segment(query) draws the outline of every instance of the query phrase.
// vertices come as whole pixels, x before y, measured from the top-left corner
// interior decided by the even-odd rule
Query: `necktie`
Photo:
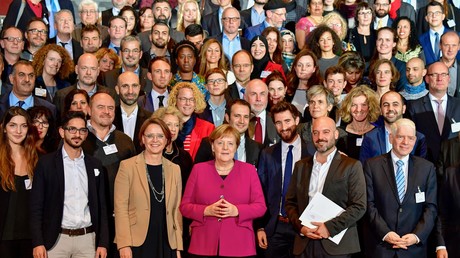
[[[402,160],[398,160],[396,163],[397,167],[396,178],[396,183],[398,194],[398,195],[400,202],[402,202],[404,198],[405,194],[405,178],[404,171],[403,166],[404,168],[404,163]]]
[[[442,104],[443,100],[435,100],[437,103],[438,104],[437,109],[437,122],[439,131],[442,136],[444,122],[445,118],[445,114],[443,108],[442,109]]]
[[[284,208],[285,198],[289,184],[292,172],[293,160],[293,155],[292,150],[294,146],[293,145],[289,145],[289,149],[287,154],[286,159],[284,174],[283,186],[282,193],[282,203],[281,212],[282,216],[286,216],[286,212]]]
[[[439,46],[440,42],[439,35],[436,31],[435,34],[435,46],[434,50],[436,58],[437,61],[440,57],[440,48]]]
[[[61,44],[64,49],[65,47],[65,46],[69,43],[60,42],[60,44]]]
[[[243,95],[244,97],[245,92],[245,88],[241,88],[240,91]]]
[[[383,27],[383,20],[381,19],[378,20],[377,29],[379,29]]]
[[[18,101],[17,103],[18,107],[22,108],[25,103],[24,101]]]
[[[164,107],[163,101],[165,97],[165,96],[160,95],[159,97],[158,95],[159,103],[159,107]]]
[[[254,140],[260,143],[262,143],[263,142],[262,137],[262,127],[260,121],[260,117],[257,117],[256,115],[255,120],[256,118],[255,132],[254,136]]]
[[[117,53],[118,55],[120,51],[120,47],[115,47],[117,46],[114,47]]]

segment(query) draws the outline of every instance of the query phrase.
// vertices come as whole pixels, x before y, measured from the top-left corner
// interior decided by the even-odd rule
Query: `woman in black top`
[[[348,41],[355,46],[357,52],[362,55],[367,64],[369,63],[373,55],[376,44],[376,32],[372,26],[374,13],[372,8],[365,2],[363,2],[358,4],[356,11],[355,19],[356,27],[349,31],[349,37]]]

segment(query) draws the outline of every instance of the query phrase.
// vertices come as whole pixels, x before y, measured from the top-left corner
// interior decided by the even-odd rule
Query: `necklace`
[[[361,134],[365,132],[366,132],[370,125],[371,124],[367,123],[365,125],[360,128],[356,128],[358,127],[354,124],[350,124],[350,128],[354,131],[359,134]]]
[[[164,170],[162,166],[162,187],[161,192],[157,191],[153,185],[149,174],[148,171],[147,164],[146,166],[146,173],[148,182],[150,187],[154,194],[155,199],[160,203],[164,200],[165,192],[165,183]],[[157,197],[158,196],[160,197]]]

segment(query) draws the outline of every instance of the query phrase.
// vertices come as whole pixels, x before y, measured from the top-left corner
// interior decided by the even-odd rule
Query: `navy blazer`
[[[252,15],[252,11],[253,7],[246,9],[240,11],[240,15],[241,19],[245,22],[248,27],[249,27],[253,26],[251,17]]]
[[[439,61],[439,57],[436,56],[434,52],[434,49],[432,48],[430,39],[429,30],[428,31],[424,33],[419,37],[419,41],[423,49],[423,51],[425,55],[425,63],[426,67],[427,67],[433,63]],[[444,32],[442,33],[445,33],[450,30],[446,27],[444,27]]]
[[[377,127],[372,130],[364,135],[361,147],[360,152],[359,160],[364,164],[367,159],[382,155],[388,152],[386,150],[385,130],[385,126],[380,126],[382,127]],[[427,149],[425,136],[421,133],[417,131],[416,133],[417,139],[414,147],[411,153],[413,155],[425,158],[427,154]]]
[[[10,5],[7,12],[6,16],[3,22],[3,28],[7,28],[15,25],[17,17],[22,1],[23,0],[13,0]],[[37,17],[31,7],[26,3],[21,18],[20,18],[16,27],[18,28],[23,32],[25,32],[27,27],[27,23],[33,18]],[[49,23],[48,14],[49,13],[46,7],[45,1],[41,1],[40,3],[42,6],[42,19],[46,22],[44,23]],[[73,12],[73,5],[72,7],[72,14]]]
[[[33,98],[34,106],[43,106],[47,108],[51,111],[52,116],[53,114],[54,121],[57,121],[57,111],[56,106],[46,100],[34,96]],[[0,101],[0,117],[4,117],[3,116],[7,111],[10,107],[9,98],[11,91],[9,94],[5,94],[1,96]]]
[[[51,249],[55,244],[61,231],[61,225],[63,216],[64,204],[64,186],[65,182],[64,173],[64,166],[62,152],[62,148],[57,149],[59,150],[43,156],[38,161],[35,171],[31,194],[30,211],[30,226],[33,247],[44,245],[47,250]],[[88,184],[88,203],[91,216],[91,222],[96,234],[96,246],[108,248],[109,242],[106,203],[106,197],[104,181],[104,170],[100,161],[90,155],[85,154],[84,159],[86,168]]]
[[[363,227],[366,233],[366,237],[364,237],[367,255],[376,258],[399,257],[409,257],[413,258],[426,257],[427,249],[427,240],[435,224],[437,213],[437,195],[436,174],[434,165],[422,158],[410,155],[408,167],[407,189],[402,203],[400,202],[396,185],[395,172],[390,153],[369,159],[364,165],[364,172],[366,180],[367,190],[367,221],[370,227]],[[406,250],[392,248],[392,244],[382,241],[383,237],[390,231],[396,232],[400,237],[413,232],[420,239],[420,243],[412,245]],[[424,192],[425,201],[417,203],[415,194],[419,192]]]
[[[246,28],[246,29],[244,32],[244,37],[250,41],[254,38],[252,37],[258,36],[256,35],[261,35],[262,31],[266,28],[265,21],[260,24]]]
[[[209,14],[204,16],[201,22],[203,29],[204,30],[208,31],[208,35],[211,37],[215,36],[222,32],[220,28],[220,25],[218,15],[219,9]]]
[[[267,210],[263,217],[256,221],[256,228],[264,228],[265,231],[268,237],[272,236],[275,232],[278,221],[277,217],[280,213],[280,207],[282,195],[282,154],[281,141],[276,144],[262,150],[259,159],[259,163],[257,171],[260,179],[266,202]],[[311,156],[315,153],[308,153],[307,144],[301,139],[301,159]]]

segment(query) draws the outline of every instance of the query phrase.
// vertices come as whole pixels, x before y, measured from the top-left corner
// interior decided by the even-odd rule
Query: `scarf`
[[[185,122],[181,131],[179,131],[178,137],[176,141],[178,147],[183,147],[183,143],[185,140],[186,136],[190,134],[194,128],[196,123],[196,120],[197,118],[195,113],[193,113],[188,121]]]
[[[265,45],[266,51],[265,55],[259,60],[255,59],[254,57],[253,61],[254,67],[253,71],[251,74],[250,79],[253,80],[251,79],[261,78],[261,74],[264,70],[270,60],[269,52],[268,47],[268,43],[265,37],[263,36],[256,36],[251,40],[250,45],[251,47],[255,41],[260,40]]]
[[[404,85],[404,90],[409,94],[416,94],[420,93],[426,89],[426,87],[425,82],[422,82],[421,84],[417,86],[413,86],[409,84]]]
[[[391,7],[389,13],[390,18],[394,20],[396,19],[398,15],[397,16],[397,11],[400,9],[401,5],[401,0],[395,0],[392,4],[391,2]]]

